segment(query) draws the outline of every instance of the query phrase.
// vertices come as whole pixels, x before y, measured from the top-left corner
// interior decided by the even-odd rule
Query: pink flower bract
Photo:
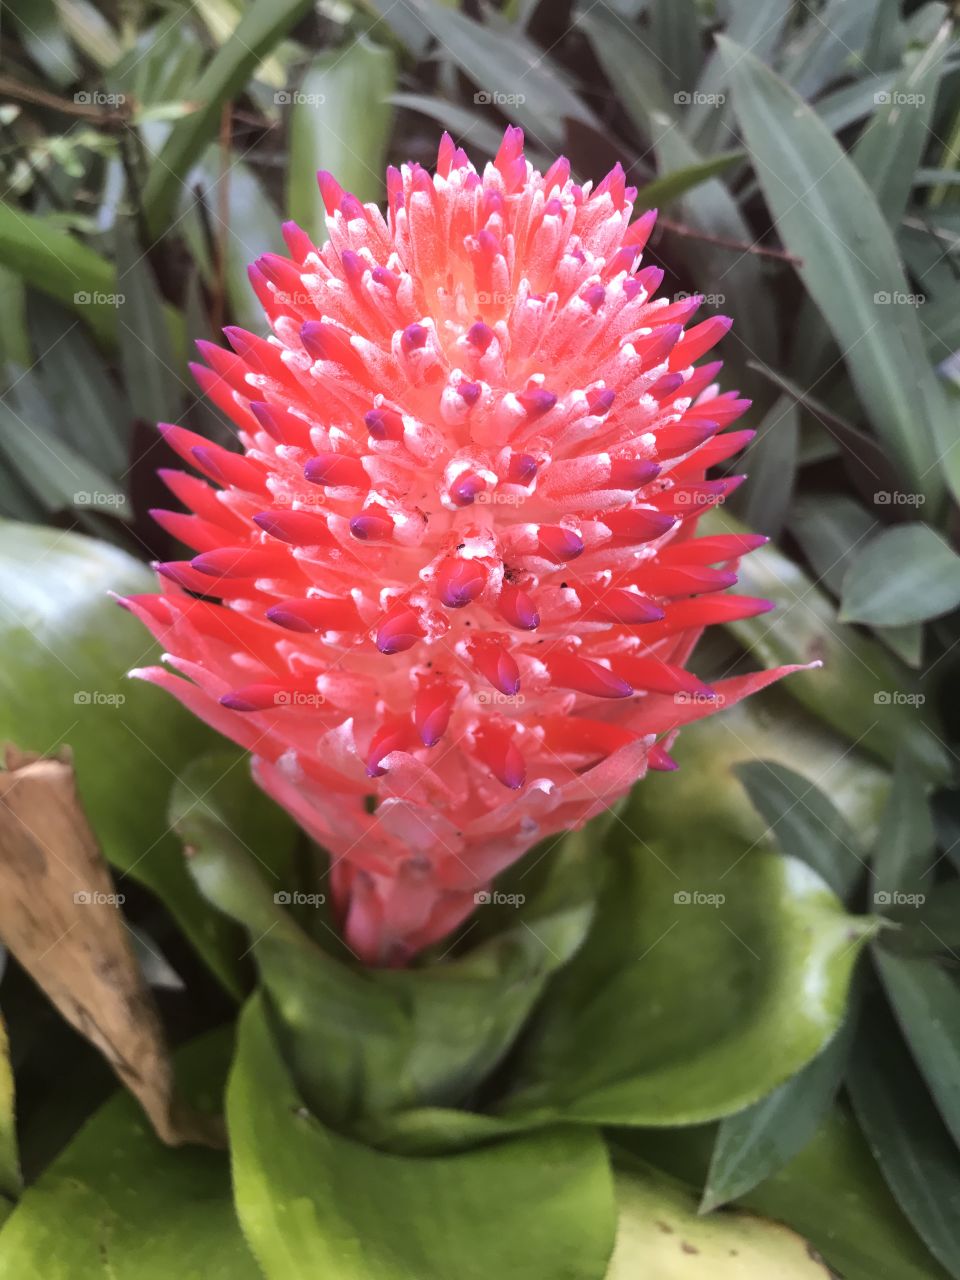
[[[368,963],[400,963],[457,927],[498,873],[545,836],[580,825],[615,802],[648,769],[670,769],[669,744],[678,727],[765,685],[783,671],[725,680],[710,690],[684,667],[703,626],[756,614],[769,603],[728,593],[737,559],[763,538],[695,535],[699,516],[733,489],[736,479],[705,479],[708,468],[739,451],[752,433],[725,431],[748,404],[713,384],[719,363],[695,364],[729,328],[723,317],[690,325],[699,298],[654,299],[663,271],[639,263],[656,214],[631,221],[633,196],[618,166],[593,190],[572,181],[563,158],[542,175],[524,160],[521,131],[509,128],[495,161],[479,174],[445,134],[434,176],[414,163],[388,172],[388,216],[319,175],[330,240],[320,249],[293,223],[283,227],[290,257],[265,254],[250,270],[273,336],[226,329],[232,352],[200,342],[206,365],[194,370],[204,392],[236,424],[242,453],[227,450],[175,425],[162,427],[168,443],[198,475],[168,470],[163,478],[188,512],[157,512],[159,523],[198,553],[193,560],[160,565],[163,593],[125,601],[162,642],[168,667],[139,671],[252,754],[256,780],[330,853],[332,893],[349,947]]]

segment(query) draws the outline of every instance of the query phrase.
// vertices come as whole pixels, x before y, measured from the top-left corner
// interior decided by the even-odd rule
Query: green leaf
[[[537,1108],[544,1116],[607,1124],[652,1125],[691,1124],[737,1112],[784,1082],[822,1049],[843,1019],[847,984],[859,946],[875,926],[846,914],[820,878],[803,863],[774,854],[758,839],[746,839],[726,816],[727,799],[706,781],[701,763],[725,751],[724,717],[682,733],[674,750],[682,769],[668,778],[648,776],[635,791],[616,846],[610,850],[614,870],[599,905],[594,928],[574,960],[557,975],[519,1052],[516,1091],[501,1109],[511,1119]]]
[[[474,97],[479,104],[503,107],[513,119],[549,148],[558,147],[564,140],[566,117],[590,125],[597,125],[594,115],[568,84],[564,73],[558,64],[549,62],[542,49],[516,28],[506,38],[492,26],[479,23],[455,9],[445,7],[434,0],[410,0],[408,5],[438,42],[441,56],[452,58],[484,97]]]
[[[852,152],[852,160],[875,195],[880,210],[891,227],[896,227],[906,208],[916,171],[930,138],[930,128],[941,79],[945,72],[945,51],[953,39],[952,23],[946,21],[936,36],[903,70],[871,119]]]
[[[778,607],[770,614],[730,624],[727,628],[741,641],[759,664],[770,666],[822,659],[824,668],[796,674],[785,683],[785,691],[852,742],[890,764],[902,748],[926,777],[945,783],[954,774],[926,701],[911,673],[899,666],[879,644],[838,621],[831,601],[798,566],[770,544],[744,558],[739,566],[739,588],[747,594],[774,599]],[[726,509],[704,520],[701,527],[715,533],[743,531]]]
[[[896,1017],[915,1061],[955,1142],[960,1146],[960,991],[955,976],[949,973],[934,959],[896,955],[876,947],[874,954],[876,963]]]
[[[119,217],[116,228],[118,285],[124,300],[118,316],[119,326],[118,338],[120,358],[125,384],[136,416],[152,426],[155,422],[174,420],[187,387],[174,368],[175,357],[163,318],[161,299],[146,256],[140,248],[129,220]]]
[[[165,231],[178,201],[180,188],[189,170],[216,132],[223,104],[240,92],[254,70],[284,36],[312,7],[311,0],[257,0],[244,13],[235,30],[219,49],[196,81],[184,89],[184,99],[201,104],[194,113],[175,124],[149,170],[143,194],[143,203],[151,230],[156,236]]]
[[[146,1123],[135,1099],[121,1090],[97,1112],[26,1193],[0,1233],[0,1268],[11,1276],[43,1276],[45,1280],[90,1280],[94,1277],[127,1280],[261,1280],[260,1273],[244,1241],[232,1206],[229,1163],[225,1153],[193,1146],[174,1148],[163,1146]],[[209,1113],[217,1110],[230,1048],[229,1038],[218,1031],[186,1046],[176,1056],[178,1077],[190,1102]]]
[[[42,217],[20,211],[5,203],[0,203],[0,263],[14,271],[31,286],[77,310],[99,337],[110,338],[116,331],[116,287],[114,270],[110,263],[78,240]]]
[[[719,1126],[700,1208],[702,1214],[744,1196],[790,1162],[811,1140],[833,1104],[846,1068],[851,1042],[852,1021],[848,1020],[822,1052],[790,1080],[746,1110],[722,1120]]]
[[[912,901],[886,907],[883,912],[886,922],[895,924],[896,928],[886,928],[877,939],[877,945],[897,954],[916,955],[934,955],[947,959],[960,949],[960,880],[954,879],[923,890],[922,901]]]
[[[870,533],[879,528],[878,522],[855,500],[843,494],[815,493],[798,497],[792,506],[787,527],[800,544],[818,578],[834,595],[839,596],[844,575],[853,557]]]
[[[18,415],[8,402],[0,401],[0,452],[17,474],[24,489],[34,494],[48,514],[57,514],[74,508],[99,512],[122,518],[132,516],[127,496],[119,485],[62,440],[54,437],[48,429],[38,424],[28,422]]]
[[[757,436],[750,446],[750,484],[745,499],[744,520],[751,528],[770,537],[778,536],[791,503],[797,471],[799,443],[799,414],[796,402],[786,395],[775,401],[760,423]]]
[[[647,40],[659,62],[660,76],[671,94],[690,97],[697,83],[703,58],[699,11],[696,0],[647,0],[648,19]]]
[[[512,1045],[550,975],[580,944],[593,916],[591,847],[576,837],[564,843],[518,891],[528,899],[491,937],[481,923],[479,945],[461,956],[418,969],[380,970],[356,967],[329,951],[340,946],[319,862],[314,879],[295,883],[277,865],[264,865],[266,844],[237,836],[245,826],[231,815],[233,802],[222,794],[215,761],[201,760],[185,775],[184,786],[209,798],[203,806],[184,802],[180,787],[174,792],[173,821],[191,850],[189,869],[206,897],[250,932],[251,950],[267,990],[285,1052],[302,1091],[317,1114],[334,1124],[363,1122],[374,1132],[386,1128],[385,1118],[402,1107],[455,1106],[484,1080]],[[296,892],[315,895],[310,910],[298,919],[285,906]]]
[[[843,901],[847,899],[866,869],[860,841],[847,820],[820,788],[805,777],[775,762],[759,759],[738,764],[734,771],[766,823],[770,834],[783,853],[798,858],[810,865]]]
[[[908,523],[890,528],[868,541],[854,556],[844,576],[840,620],[866,623],[878,626],[902,626],[940,616],[953,610],[960,602],[960,559],[941,536],[926,524]]]
[[[638,131],[644,136],[657,136],[661,129],[653,130],[652,117],[656,113],[668,119],[676,117],[676,107],[663,82],[663,72],[667,70],[640,36],[606,5],[587,4],[577,12],[577,26],[584,31],[592,44],[609,82]]]
[[[245,1008],[239,1024],[237,1057],[229,1081],[227,1101],[237,1213],[267,1280],[314,1280],[319,1275],[351,1280],[448,1280],[453,1264],[460,1280],[523,1280],[536,1274],[566,1280],[595,1280],[604,1273],[616,1226],[612,1181],[602,1140],[590,1130],[555,1129],[453,1156],[411,1159],[363,1146],[326,1128],[306,1111],[274,1044],[262,999],[254,998]]]
[[[12,741],[25,750],[49,754],[66,744],[73,753],[81,799],[106,856],[119,870],[144,884],[161,898],[198,950],[216,970],[229,937],[217,915],[201,899],[185,870],[180,846],[167,827],[166,806],[175,775],[213,738],[209,731],[158,688],[124,679],[127,669],[151,659],[155,645],[137,622],[108,598],[108,591],[131,594],[153,590],[153,577],[145,567],[117,548],[72,533],[2,521],[0,525],[0,643],[5,658],[0,679],[0,740]]]
[[[365,203],[382,200],[386,151],[393,123],[393,108],[388,100],[396,85],[396,67],[393,52],[362,37],[346,48],[331,50],[314,59],[306,70],[297,93],[290,95],[290,153],[287,176],[287,207],[290,217],[306,230],[319,245],[326,237],[326,222],[315,176],[320,168],[332,172],[342,187]]]
[[[956,1150],[896,1028],[890,1013],[878,1006],[857,1036],[848,1083],[856,1115],[882,1172],[897,1201],[933,1254],[954,1277],[960,1276],[960,1171]]]
[[[639,188],[636,203],[636,208],[643,209],[660,206],[678,198],[702,183],[724,172],[744,157],[743,151],[726,151],[694,164],[658,175],[655,179]]]
[[[37,369],[18,377],[13,390],[22,417],[31,417],[25,393],[29,385],[30,400],[45,400],[50,420],[43,422],[76,453],[93,461],[111,476],[118,477],[128,471],[131,430],[131,412],[129,404],[105,369],[102,358],[88,334],[71,313],[42,295],[33,294],[29,301],[30,326],[37,358]]]
[[[619,1212],[616,1245],[605,1280],[749,1280],[824,1280],[824,1269],[804,1239],[782,1225],[740,1212],[698,1216],[692,1196],[660,1174],[635,1170],[617,1177],[616,1189]]]
[[[872,893],[875,906],[897,905],[895,899],[899,894],[922,895],[932,885],[928,877],[934,862],[936,838],[924,780],[913,765],[902,755],[896,759],[891,789],[888,796],[873,853],[872,876]]]
[[[786,1223],[807,1238],[823,1254],[828,1264],[847,1280],[893,1280],[943,1280],[947,1275],[927,1252],[890,1193],[853,1118],[837,1106],[814,1137],[794,1159],[740,1200],[742,1207]],[[696,1129],[648,1132],[628,1135],[641,1155],[696,1188],[703,1184],[715,1138],[713,1126]]]
[[[954,490],[960,493],[960,448],[954,453],[954,417],[926,359],[915,308],[906,302],[909,294],[892,235],[866,183],[817,115],[786,84],[748,52],[718,36],[727,65],[740,126],[755,165],[756,174],[786,247],[804,261],[798,272],[840,346],[857,393],[874,428],[904,468],[906,484],[936,503],[943,490],[936,477],[940,457]]]

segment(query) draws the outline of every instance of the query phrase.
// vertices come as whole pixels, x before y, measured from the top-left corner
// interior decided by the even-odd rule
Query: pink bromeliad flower
[[[695,364],[726,332],[729,322],[717,316],[688,328],[699,298],[653,299],[663,271],[639,264],[656,212],[631,222],[633,191],[618,166],[595,188],[573,182],[564,158],[542,175],[525,162],[521,130],[509,128],[495,161],[480,175],[445,134],[434,176],[415,163],[388,172],[388,217],[319,175],[331,240],[320,249],[293,223],[283,227],[290,258],[266,253],[249,271],[273,332],[269,339],[227,328],[231,352],[203,342],[199,386],[237,426],[242,453],[224,449],[176,425],[161,428],[169,445],[201,476],[165,470],[164,481],[190,512],[156,512],[162,526],[199,553],[191,560],[160,565],[163,593],[125,601],[161,641],[169,668],[138,670],[251,753],[256,780],[332,855],[331,882],[346,941],[365,962],[398,964],[455,929],[496,875],[545,836],[580,825],[615,802],[648,770],[674,767],[667,750],[678,727],[762,687],[787,669],[725,680],[709,690],[684,667],[704,626],[762,612],[769,602],[728,594],[737,559],[764,538],[695,535],[699,515],[731,491],[738,479],[706,479],[708,469],[742,449],[752,432],[724,432],[749,403],[713,384],[720,363]]]

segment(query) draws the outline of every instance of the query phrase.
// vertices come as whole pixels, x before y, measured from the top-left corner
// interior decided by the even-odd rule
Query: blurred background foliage
[[[265,331],[245,268],[260,253],[282,249],[280,221],[291,216],[319,240],[325,233],[314,173],[323,166],[363,200],[381,200],[384,163],[431,162],[444,128],[479,161],[494,154],[506,122],[522,124],[534,164],[565,152],[580,180],[599,179],[617,160],[661,219],[646,256],[666,269],[662,294],[704,293],[704,310],[733,316],[723,382],[750,395],[756,438],[733,464],[752,479],[711,521],[763,530],[774,541],[743,564],[742,590],[776,599],[775,614],[734,624],[705,650],[700,667],[825,659],[825,670],[793,678],[757,712],[732,712],[730,727],[687,748],[693,782],[733,765],[740,785],[723,793],[716,819],[742,840],[770,837],[781,851],[812,865],[850,909],[884,917],[845,1035],[767,1099],[715,1125],[624,1136],[622,1158],[653,1160],[702,1193],[709,1208],[735,1200],[793,1222],[854,1277],[960,1275],[959,792],[955,789],[960,671],[960,525],[960,52],[951,5],[931,0],[505,0],[500,6],[473,0],[196,0],[195,4],[19,0],[2,5],[3,65],[0,71],[0,516],[94,535],[143,560],[171,557],[173,546],[147,514],[165,493],[154,471],[174,461],[153,427],[162,418],[229,442],[230,430],[189,378],[190,345],[232,323]],[[102,1070],[64,1027],[40,1018],[14,1055],[33,1072],[20,1100],[26,1168],[37,1172],[108,1085]],[[131,904],[190,975],[190,1001],[169,993],[180,1038],[224,1015],[223,995],[181,949],[153,898]],[[151,865],[137,873],[216,972],[217,946],[200,903]],[[48,1110],[51,1042],[77,1054],[87,1093]],[[677,840],[664,815],[680,798],[655,784],[641,812]],[[29,549],[4,543],[0,579],[9,595]],[[8,1020],[31,1001],[16,973],[5,981]],[[83,569],[66,558],[55,592],[67,594]],[[18,608],[33,608],[32,582],[19,583]],[[134,757],[116,766],[122,780],[144,766]],[[63,638],[51,615],[48,642]]]

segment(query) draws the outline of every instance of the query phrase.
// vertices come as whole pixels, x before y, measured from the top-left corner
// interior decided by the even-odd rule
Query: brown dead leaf
[[[77,796],[73,770],[68,753],[56,758],[40,758],[9,747],[6,751],[6,770],[0,770],[0,938],[64,1017],[104,1055],[123,1084],[137,1097],[160,1139],[171,1146],[191,1142],[222,1146],[222,1131],[213,1119],[191,1111],[175,1099],[172,1066],[152,994],[141,976],[121,910],[124,895],[118,893]]]

